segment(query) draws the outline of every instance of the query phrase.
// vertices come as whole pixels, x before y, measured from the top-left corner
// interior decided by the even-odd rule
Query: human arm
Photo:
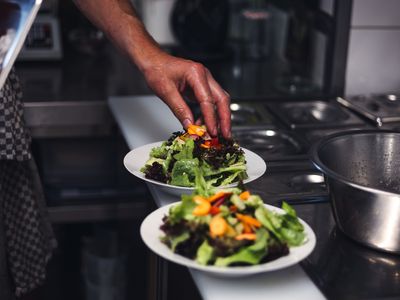
[[[230,121],[229,96],[214,79],[209,71],[201,64],[188,60],[172,56],[163,51],[148,33],[128,0],[75,0],[76,4],[85,15],[113,41],[136,65],[143,74],[149,86],[170,108],[185,128],[195,122],[192,114],[182,95],[188,92],[199,102],[205,123],[211,135],[216,137],[219,125],[223,137],[230,138]]]

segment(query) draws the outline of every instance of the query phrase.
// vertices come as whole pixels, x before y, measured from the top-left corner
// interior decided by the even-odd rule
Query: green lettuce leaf
[[[174,166],[171,173],[171,180],[170,184],[174,185],[181,186],[191,187],[195,185],[195,169],[199,167],[199,162],[197,158],[193,159],[183,159],[175,162]]]
[[[304,242],[305,238],[304,228],[298,219],[294,210],[286,203],[285,207],[285,211],[290,211],[285,214],[277,214],[268,210],[264,207],[260,207],[255,210],[255,216],[268,230],[272,232],[279,241],[286,243],[290,246],[299,246]]]
[[[302,231],[292,230],[294,229],[282,227],[280,230],[281,233],[285,240],[289,246],[297,246],[301,245],[304,241],[305,237],[305,233]]]
[[[215,262],[215,266],[228,266],[234,263],[246,263],[252,265],[258,264],[267,253],[268,240],[269,236],[268,232],[264,229],[257,230],[257,236],[256,240],[254,244],[241,249],[236,253],[232,255],[225,257],[218,257]]]
[[[204,240],[204,241],[200,246],[197,251],[196,256],[196,261],[200,264],[205,265],[209,264],[207,263],[212,260],[214,255],[214,251],[213,247],[209,245],[207,240]]]
[[[173,156],[177,161],[189,159],[193,159],[194,140],[190,139],[188,139],[182,146],[181,150]]]
[[[151,156],[149,157],[165,159],[167,155],[168,151],[168,149],[166,145],[166,142],[164,142],[160,145],[162,146],[152,148],[149,155]]]
[[[169,242],[171,246],[171,249],[174,253],[176,248],[180,243],[181,243],[185,241],[190,238],[190,236],[189,232],[186,231],[181,234],[177,236],[169,236]]]
[[[181,202],[177,205],[171,207],[169,211],[169,215],[168,218],[171,222],[172,223],[176,223],[182,220],[183,219],[189,220],[194,218],[193,214],[192,213],[195,207],[196,207],[196,203],[192,200],[193,196],[185,194],[181,196]]]

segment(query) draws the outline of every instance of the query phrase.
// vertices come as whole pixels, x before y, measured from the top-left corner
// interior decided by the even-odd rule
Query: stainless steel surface
[[[341,232],[337,228],[333,227],[330,232],[326,232],[327,226],[324,232],[316,232],[319,245],[318,253],[314,252],[313,257],[309,257],[303,264],[306,270],[311,269],[314,274],[319,274],[318,279],[319,284],[325,292],[328,299],[352,300],[353,299],[381,299],[390,300],[399,299],[400,289],[399,270],[400,260],[400,256],[392,253],[387,253],[366,247],[359,244],[350,239]],[[319,223],[314,226],[324,227],[324,221],[321,217]],[[330,216],[325,216],[325,223],[330,222]],[[317,213],[323,213],[327,211],[321,210]]]
[[[266,110],[260,102],[246,101],[248,102],[243,101],[243,102],[233,100],[230,105],[231,115],[231,122],[233,128],[244,128],[257,126],[262,125],[271,125],[276,123],[276,119]],[[199,106],[196,102],[196,104],[192,104],[192,109],[194,113],[196,119],[201,116],[201,111]]]
[[[312,101],[302,102],[288,102],[267,104],[268,108],[275,114],[288,126],[293,129],[312,128],[340,127],[358,125],[363,124],[363,121],[348,110],[344,110],[341,106],[334,102]]]
[[[87,136],[92,137],[97,136],[101,136],[109,134],[115,124],[108,107],[105,102],[85,102],[72,101],[68,102],[29,102],[24,104],[24,111],[25,121],[30,130],[33,137],[44,137],[48,138],[53,137],[82,137]]]
[[[380,95],[374,95],[366,96],[362,95],[345,98],[339,97],[338,96],[337,101],[344,106],[353,110],[359,113],[368,119],[372,120],[378,127],[380,127],[387,123],[396,122],[400,122],[400,104],[399,95],[393,94],[384,94]]]
[[[291,201],[295,204],[302,201],[309,202],[313,199],[318,198],[324,198],[327,202],[327,192],[322,173],[314,169],[297,169],[299,170],[285,171],[269,171],[261,178],[252,183],[248,184],[249,189],[254,193],[260,195],[265,201],[269,201],[275,203],[282,200],[289,202]]]
[[[373,129],[373,126],[363,125],[359,125],[361,126],[354,126],[343,128],[344,127],[328,128],[323,128],[311,129],[295,131],[301,136],[311,145],[315,142],[329,135],[342,132],[360,130]]]
[[[0,87],[1,89],[10,71],[27,35],[41,4],[42,0],[22,0],[18,1],[0,1]]]
[[[232,126],[247,126],[263,124],[272,124],[273,120],[272,116],[262,109],[262,107],[258,104],[250,103],[246,103],[234,102],[230,104]]]
[[[269,126],[265,126],[263,127],[241,128],[242,129],[233,128],[232,135],[242,146],[255,152],[267,161],[272,161],[290,159],[305,159],[306,155],[305,144],[288,131]]]
[[[326,176],[326,180],[330,194],[334,215],[338,226],[344,233],[353,239],[365,245],[385,251],[400,253],[400,133],[373,130],[369,131],[360,131],[335,134],[319,141],[311,148],[311,157],[313,162]]]

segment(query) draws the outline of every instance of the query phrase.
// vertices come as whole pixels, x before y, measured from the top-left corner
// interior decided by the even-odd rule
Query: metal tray
[[[325,184],[324,175],[314,167],[308,167],[308,164],[304,164],[303,167],[296,170],[287,171],[283,165],[281,171],[276,170],[268,172],[258,180],[247,185],[255,194],[259,194],[267,203],[274,203],[283,200],[292,203],[305,203],[327,201],[328,192]]]
[[[343,127],[353,125],[357,125],[365,123],[361,119],[351,112],[342,108],[341,106],[334,102],[314,101],[307,102],[287,102],[271,104],[266,105],[279,119],[289,127],[293,129],[303,128]]]
[[[240,128],[244,127],[246,128],[254,126],[265,125],[271,125],[276,123],[276,118],[263,107],[260,103],[244,101],[242,102],[236,101],[232,101],[230,105],[231,115],[231,123],[233,128]],[[189,103],[190,106],[193,112],[196,120],[201,116],[201,111],[199,105],[196,103]]]
[[[391,94],[389,95],[381,95],[359,96],[355,96],[347,98],[338,97],[337,102],[346,107],[355,111],[368,119],[372,121],[379,127],[383,126],[384,123],[399,122],[400,120],[400,95]]]
[[[296,159],[303,159],[307,157],[306,147],[305,143],[292,132],[272,126],[253,127],[249,128],[233,128],[232,135],[240,144],[243,147],[253,151],[262,157],[266,161],[272,161]]]

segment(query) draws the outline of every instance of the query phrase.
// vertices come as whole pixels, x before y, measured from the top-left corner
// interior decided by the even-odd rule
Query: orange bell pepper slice
[[[240,234],[235,237],[236,240],[256,240],[256,234],[254,233],[242,233],[244,234]]]
[[[237,219],[247,224],[259,228],[257,227],[261,227],[261,222],[257,220],[257,219],[247,215],[239,214],[241,213],[236,213],[236,215]]]
[[[209,202],[204,198],[200,196],[194,196],[193,201],[197,204],[198,204],[194,209],[192,213],[193,215],[198,216],[204,216],[208,214],[210,212],[211,206],[210,202]]]
[[[250,192],[248,191],[244,191],[238,196],[243,200],[247,200],[250,196]]]
[[[241,222],[241,223],[243,226],[243,232],[246,233],[253,233],[253,231],[251,227],[248,223],[244,222]]]
[[[201,126],[192,124],[188,126],[187,132],[192,135],[195,135],[202,136],[206,133],[206,129]]]

